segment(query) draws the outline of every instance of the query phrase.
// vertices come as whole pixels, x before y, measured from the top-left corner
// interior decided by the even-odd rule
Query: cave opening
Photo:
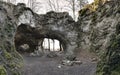
[[[51,52],[63,51],[63,49],[62,45],[60,41],[56,39],[44,38],[42,45],[42,47],[44,50],[53,51]]]
[[[15,43],[15,46],[17,51],[23,54],[25,53],[29,54],[27,53],[33,53],[38,55],[42,54],[42,55],[44,54],[55,53],[58,54],[56,53],[60,54],[58,53],[64,53],[66,49],[66,40],[64,36],[65,35],[60,34],[62,33],[49,31],[49,35],[48,32],[43,33],[45,34],[40,33],[43,32],[38,30],[34,28],[33,28],[28,25],[24,24],[22,24],[18,26],[17,29],[15,36],[15,41],[14,39]]]

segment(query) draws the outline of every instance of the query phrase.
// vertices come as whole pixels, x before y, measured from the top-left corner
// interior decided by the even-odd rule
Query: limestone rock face
[[[52,11],[44,15],[40,15],[39,22],[40,20],[40,25],[38,26],[37,24],[37,27],[42,26],[42,29],[38,29],[42,31],[41,34],[42,32],[45,36],[44,37],[53,39],[57,39],[58,40],[62,43],[64,50],[68,56],[74,55],[74,51],[77,46],[77,42],[76,44],[77,39],[77,35],[75,23],[73,19],[69,15],[67,12],[61,12],[57,13]]]
[[[97,55],[101,57],[101,61],[99,62],[98,67],[97,75],[119,75],[120,73],[120,69],[119,71],[120,65],[120,58],[119,41],[119,33],[120,17],[120,1],[118,0],[114,1],[109,1],[107,2],[103,5],[98,8],[95,12],[91,12],[90,10],[86,9],[81,10],[80,13],[78,23],[79,27],[78,31],[81,30],[78,34],[80,35],[78,37],[81,39],[78,39],[80,43],[78,44],[80,45],[82,50],[88,50],[93,51],[97,53]]]
[[[25,4],[21,3],[15,5],[8,3],[0,2],[0,71],[4,71],[0,75],[20,75],[21,73],[21,69],[20,71],[22,64],[22,58],[16,51],[21,45],[26,44],[30,46],[31,51],[35,49],[39,42],[45,38],[47,38],[56,39],[60,41],[63,46],[66,59],[73,60],[75,59],[74,51],[77,46],[77,42],[76,44],[77,38],[77,34],[76,30],[75,21],[71,18],[67,12],[63,12],[57,13],[52,11],[47,13],[43,15],[39,15],[35,13],[29,8],[26,7]]]
[[[22,57],[16,52],[14,44],[14,37],[16,29],[16,25],[15,24],[11,19],[6,9],[8,8],[3,8],[5,7],[1,5],[1,1],[0,3],[1,7],[0,8],[0,75],[14,75],[18,74],[17,75],[21,74],[20,68],[22,67]]]
[[[13,41],[17,41],[13,39],[17,37],[15,37],[18,32],[17,28],[19,28],[19,25],[23,24],[26,23],[24,24],[29,24],[26,29],[25,28],[23,32],[28,29],[28,32],[30,32],[30,28],[32,30],[35,24],[35,20],[34,22],[35,17],[33,17],[33,13],[31,9],[26,7],[25,4],[21,3],[17,5],[14,5],[9,3],[1,2],[0,0],[0,75],[21,75],[21,68],[23,65],[23,60],[21,56],[16,50],[15,46],[15,42]],[[34,43],[33,40],[32,43]],[[34,38],[33,39],[34,41]]]
[[[70,60],[72,57],[73,54],[74,56],[74,52],[74,51],[77,46],[77,42],[76,44],[77,38],[77,34],[76,29],[75,22],[67,12],[61,12],[57,13],[52,11],[47,13],[43,15],[40,15],[36,14],[29,10],[25,10],[22,15],[19,16],[17,25],[18,27],[15,38],[15,42],[17,47],[23,44],[27,44],[30,45],[31,48],[32,46],[32,51],[34,51],[33,49],[35,49],[39,42],[39,41],[45,39],[43,38],[48,38],[55,39],[59,40],[63,46],[65,54],[67,55],[65,56],[70,56]],[[25,39],[22,41],[20,40]],[[27,19],[26,17],[27,15]],[[74,57],[73,55],[73,59]]]

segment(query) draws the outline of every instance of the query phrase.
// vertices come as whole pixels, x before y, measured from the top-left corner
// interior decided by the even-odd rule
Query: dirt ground
[[[32,57],[27,55],[23,55],[24,60],[24,64],[23,73],[25,75],[95,75],[96,67],[97,64],[95,60],[95,62],[91,60],[93,60],[93,58],[95,58],[94,54],[90,54],[89,52],[83,51],[81,52],[80,53],[77,58],[78,60],[82,61],[82,64],[78,65],[69,66],[63,65],[61,65],[61,58],[57,57],[53,58],[48,58],[44,56],[43,57],[39,57],[35,56],[37,57]]]

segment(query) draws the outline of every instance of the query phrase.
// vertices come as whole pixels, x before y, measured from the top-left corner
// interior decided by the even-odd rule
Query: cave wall
[[[79,45],[80,46],[82,50],[88,50],[92,52],[95,52],[100,58],[97,69],[97,75],[119,75],[120,73],[120,69],[119,71],[120,65],[120,60],[119,62],[120,57],[119,42],[119,34],[120,16],[120,1],[118,0],[114,1],[108,1],[104,4],[100,6],[94,11],[89,10],[89,8],[85,8],[79,11],[78,26],[79,27],[78,31],[81,31],[77,33],[79,34],[78,38],[81,38],[77,40],[80,42]]]

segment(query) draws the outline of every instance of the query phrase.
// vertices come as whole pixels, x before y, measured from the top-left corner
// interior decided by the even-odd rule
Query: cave
[[[33,53],[37,51],[38,51],[43,54],[45,54],[49,52],[49,53],[53,52],[51,53],[55,52],[53,53],[58,52],[65,52],[64,49],[66,49],[66,44],[67,44],[66,40],[62,34],[57,32],[57,33],[54,32],[53,34],[53,31],[45,32],[43,35],[43,31],[39,30],[38,30],[34,28],[29,25],[25,24],[20,24],[17,28],[17,30],[15,35],[15,39],[14,43],[15,41],[15,46],[17,51],[23,54],[24,53]]]
[[[14,39],[16,50],[19,52],[30,52],[28,53],[33,52],[35,51],[33,50],[35,50],[38,43],[38,40],[36,39],[35,38],[32,34],[34,32],[32,32],[34,28],[30,27],[31,26],[24,24],[22,24],[18,26],[17,29],[15,36],[15,41]],[[25,48],[21,47],[25,44],[29,46],[29,49],[25,50]]]

